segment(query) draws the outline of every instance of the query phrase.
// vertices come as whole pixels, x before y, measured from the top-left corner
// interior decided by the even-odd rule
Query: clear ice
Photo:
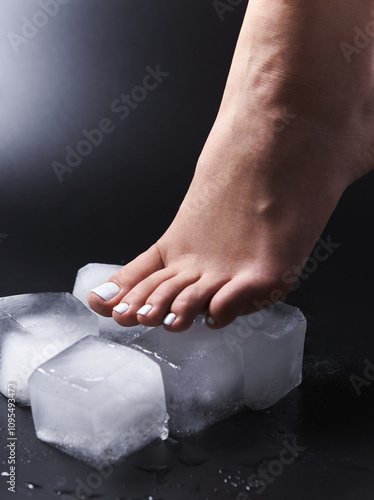
[[[181,333],[168,332],[161,326],[143,334],[128,345],[143,352],[159,363],[164,379],[167,407],[170,418],[169,426],[172,433],[184,435],[196,432],[235,413],[243,404],[254,410],[269,408],[300,383],[306,325],[306,320],[298,308],[279,303],[270,308],[251,315],[240,317],[223,329],[211,331],[199,317],[189,330]]]
[[[0,391],[7,396],[8,383],[16,384],[16,400],[25,405],[31,403],[37,434],[39,438],[94,466],[99,466],[119,461],[157,438],[166,439],[168,431],[166,410],[170,414],[169,428],[174,435],[187,435],[199,431],[233,414],[245,405],[254,410],[266,409],[274,404],[301,382],[301,376],[306,320],[298,308],[280,303],[254,314],[240,317],[223,329],[213,331],[206,326],[203,317],[198,317],[188,331],[177,333],[168,332],[162,327],[123,328],[111,318],[100,318],[86,307],[88,291],[107,279],[121,267],[99,264],[90,264],[79,270],[74,289],[75,297],[67,293],[31,294],[0,298]]]
[[[64,351],[37,368],[32,375],[29,383],[33,418],[38,438],[52,444],[77,458],[97,467],[116,462],[158,438],[166,439],[168,434],[164,387],[159,366],[145,355],[132,349],[101,338],[89,336]]]
[[[90,263],[79,269],[76,278],[73,291],[73,295],[86,305],[91,310],[88,303],[87,296],[89,291],[106,281],[122,267],[118,265]],[[147,331],[151,328],[142,325],[138,325],[131,327],[124,327],[118,324],[113,318],[101,316],[97,314],[99,320],[100,330],[100,336],[109,340],[117,342],[125,345],[142,333]]]
[[[178,333],[168,332],[161,326],[143,334],[131,342],[129,346],[143,352],[160,364],[164,380],[167,408],[170,418],[169,425],[170,433],[183,435],[196,432],[235,413],[242,405],[244,385],[242,358],[239,349],[229,350],[226,345],[222,332],[218,331],[213,331],[204,325],[195,323],[186,331]]]
[[[28,367],[29,361],[29,356],[28,349],[21,349],[16,347],[22,343],[22,345],[30,339],[30,334],[17,321],[4,311],[0,311],[0,391],[4,396],[8,397],[8,385],[13,383],[16,392],[15,397],[17,401],[22,404],[28,404],[29,400],[28,389],[28,378],[31,373],[33,368],[29,371]],[[31,345],[32,351],[35,354],[33,345]]]
[[[0,309],[2,313],[0,319],[0,391],[7,396],[7,385],[10,381],[16,384],[16,401],[22,404],[29,404],[28,378],[36,367],[79,340],[88,335],[99,335],[98,319],[77,299],[70,294],[64,293],[44,293],[19,295],[0,298]]]
[[[246,406],[254,410],[263,410],[273,405],[301,382],[302,376],[302,365],[306,326],[306,320],[299,308],[279,302],[274,305],[251,315],[239,317],[225,329],[225,339],[229,350],[239,348],[242,353],[244,372],[244,394],[243,401]]]

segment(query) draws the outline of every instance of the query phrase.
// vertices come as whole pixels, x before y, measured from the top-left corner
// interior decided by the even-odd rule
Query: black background
[[[1,1],[0,40],[0,296],[41,291],[71,291],[78,268],[89,262],[125,263],[152,244],[171,223],[193,174],[194,166],[216,115],[245,9],[245,2],[225,13],[222,22],[210,0],[89,0],[74,0],[60,7],[59,12],[15,53],[7,36],[11,31],[20,35],[24,15],[29,19],[41,8],[35,0],[5,0]],[[367,176],[346,190],[323,235],[341,246],[289,295],[288,302],[300,306],[308,321],[303,384],[268,412],[258,414],[245,412],[181,442],[170,440],[135,454],[92,491],[93,498],[156,499],[312,499],[318,498],[371,499],[374,491],[374,382],[357,395],[350,381],[351,374],[363,375],[365,358],[374,362],[373,251],[373,175]],[[17,408],[18,439],[17,494],[8,498],[59,499],[58,491],[75,491],[77,477],[85,481],[93,470],[36,440],[29,409]],[[67,144],[74,148],[82,138],[82,129],[95,129],[103,118],[111,118],[116,129],[60,183],[51,167],[52,161],[64,162]],[[306,450],[271,483],[261,495],[246,489],[248,477],[280,454],[283,440],[292,443],[294,439]],[[110,109],[112,102],[141,83],[148,66],[158,66],[170,75],[122,122]],[[0,398],[0,434],[5,438],[6,420],[6,399]],[[7,470],[5,446],[1,448],[1,472]],[[7,498],[5,477],[0,477],[1,498]]]

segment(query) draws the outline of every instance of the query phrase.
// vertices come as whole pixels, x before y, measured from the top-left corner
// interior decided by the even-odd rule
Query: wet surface
[[[198,157],[217,110],[244,10],[244,3],[227,11],[221,21],[211,1],[194,0],[80,1],[68,3],[15,54],[6,37],[10,31],[20,33],[23,15],[29,18],[39,9],[37,0],[19,1],[12,12],[13,0],[3,0],[0,24],[2,68],[1,96],[0,201],[0,296],[43,291],[72,291],[76,271],[88,262],[125,263],[152,244],[163,233],[181,203]],[[289,295],[289,303],[299,306],[308,320],[303,383],[270,410],[258,413],[245,411],[194,436],[157,443],[128,458],[123,464],[99,472],[37,440],[29,408],[16,408],[16,494],[8,493],[6,398],[0,396],[0,500],[16,499],[205,500],[252,500],[257,498],[280,500],[372,500],[374,492],[374,382],[369,364],[374,362],[374,272],[372,230],[374,223],[374,178],[371,174],[346,191],[322,237],[340,245],[326,260],[310,266],[297,290]],[[55,160],[64,161],[68,143],[74,148],[82,138],[81,129],[94,129],[103,118],[110,116],[117,128],[60,183],[50,165]],[[110,111],[111,103],[123,92],[129,92],[143,78],[146,65],[158,65],[171,75],[123,121]]]
[[[330,354],[315,356],[307,346],[304,364],[304,382],[270,410],[259,412],[244,411],[195,435],[181,439],[171,437],[164,442],[157,443],[128,458],[123,464],[97,471],[37,440],[34,433],[30,408],[18,407],[16,411],[17,431],[17,498],[59,499],[84,499],[88,498],[173,500],[206,499],[230,499],[241,500],[258,498],[285,499],[314,498],[371,499],[374,485],[374,384],[364,385],[360,395],[350,380],[353,374],[364,377],[364,357],[352,347],[345,356]],[[6,399],[0,397],[1,435],[4,440],[6,433]],[[2,484],[6,478],[4,474],[9,468],[2,459]],[[326,337],[324,343],[327,349],[330,342]]]

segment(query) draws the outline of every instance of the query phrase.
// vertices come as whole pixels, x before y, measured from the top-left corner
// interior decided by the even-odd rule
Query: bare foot
[[[104,285],[89,293],[89,303],[94,310],[105,316],[111,316],[122,325],[131,326],[140,323],[150,326],[165,324],[169,330],[180,331],[189,327],[198,313],[207,312],[209,324],[214,328],[222,327],[239,315],[256,311],[264,300],[278,301],[290,290],[296,279],[290,283],[287,271],[294,266],[303,266],[346,187],[372,169],[374,145],[374,72],[372,68],[373,47],[369,45],[348,63],[340,48],[340,42],[352,43],[354,26],[365,26],[369,19],[373,1],[321,0],[308,1],[251,0],[242,28],[219,113],[198,162],[194,178],[177,216],[165,234],[147,251],[125,266]]]

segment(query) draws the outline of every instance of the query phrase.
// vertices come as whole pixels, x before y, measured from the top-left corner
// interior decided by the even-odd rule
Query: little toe
[[[231,323],[238,316],[251,314],[263,308],[273,304],[285,296],[286,292],[281,289],[277,281],[264,279],[258,280],[248,280],[248,277],[241,276],[230,281],[217,292],[212,298],[210,302],[206,322],[208,326],[214,329],[219,329]]]

